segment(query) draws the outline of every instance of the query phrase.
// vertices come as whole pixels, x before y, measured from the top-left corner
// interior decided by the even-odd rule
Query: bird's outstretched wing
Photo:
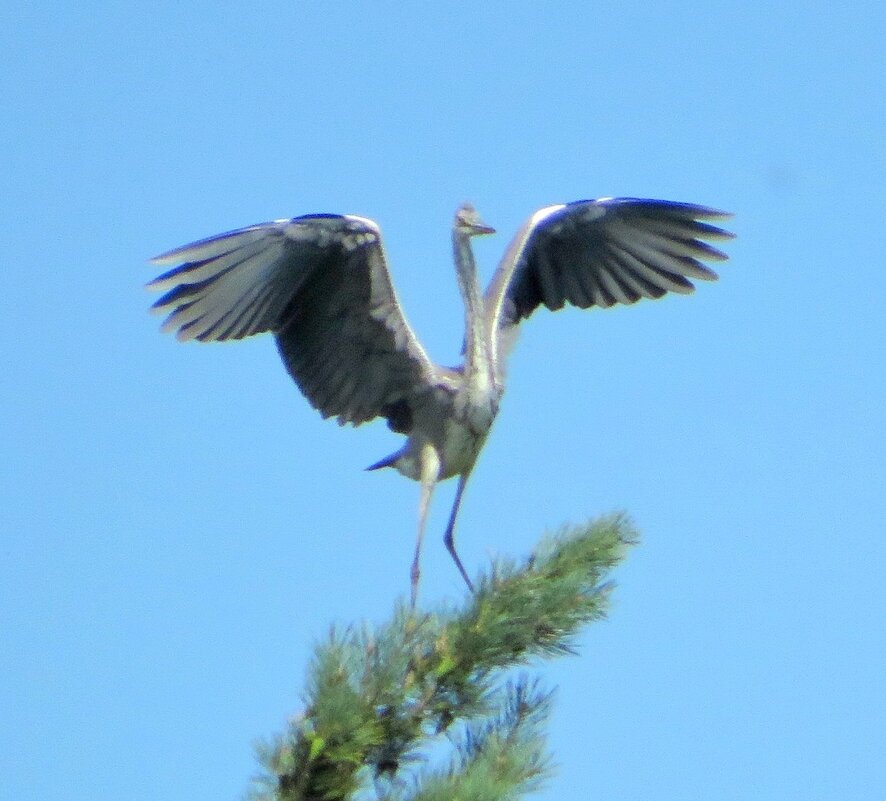
[[[152,308],[168,315],[162,330],[177,330],[178,339],[208,341],[237,339],[264,332],[273,332],[286,368],[313,406],[326,417],[336,415],[341,423],[359,424],[381,415],[402,428],[409,399],[433,382],[437,371],[408,325],[391,284],[377,224],[358,216],[322,214],[258,224],[183,246],[153,259],[154,263],[179,265],[148,284],[148,288],[167,291]]]
[[[488,329],[492,334],[494,363],[501,365],[509,330],[542,304],[554,311],[569,303],[582,308],[634,303],[642,297],[657,298],[668,292],[689,293],[695,288],[689,279],[715,280],[718,276],[701,262],[726,260],[727,256],[704,241],[729,239],[733,235],[705,221],[722,219],[730,215],[702,206],[666,201],[629,198],[605,198],[544,207],[531,216],[512,240],[490,283],[484,298]]]

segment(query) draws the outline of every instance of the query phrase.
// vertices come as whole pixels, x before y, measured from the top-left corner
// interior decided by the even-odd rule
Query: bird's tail
[[[402,450],[394,453],[367,467],[366,470],[369,471],[375,470],[387,467],[396,467],[396,464],[402,454]]]

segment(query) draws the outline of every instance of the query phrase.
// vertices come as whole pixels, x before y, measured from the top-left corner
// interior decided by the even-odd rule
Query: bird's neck
[[[463,298],[465,310],[465,367],[468,380],[472,382],[479,381],[485,383],[491,379],[491,373],[484,307],[477,277],[476,264],[472,250],[469,237],[458,232],[453,232],[454,256],[457,268],[459,287]]]

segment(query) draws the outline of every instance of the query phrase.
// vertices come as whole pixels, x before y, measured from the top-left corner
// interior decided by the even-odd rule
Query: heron
[[[223,341],[272,332],[286,370],[319,414],[354,426],[383,417],[392,431],[407,436],[402,448],[366,469],[392,468],[420,484],[417,532],[410,573],[411,605],[415,607],[420,575],[420,557],[431,497],[439,481],[457,477],[457,486],[444,537],[445,546],[469,589],[475,589],[455,547],[455,525],[465,488],[498,411],[505,383],[505,363],[519,324],[541,306],[554,311],[566,306],[606,308],[672,293],[687,294],[695,290],[691,279],[716,280],[717,274],[704,263],[726,260],[726,254],[709,243],[734,236],[714,223],[731,215],[705,206],[664,200],[607,197],[545,206],[534,212],[513,237],[484,293],[480,289],[471,239],[495,233],[469,202],[458,206],[452,226],[453,255],[465,316],[462,366],[451,368],[434,363],[410,326],[392,284],[379,226],[371,219],[351,214],[311,214],[252,225],[181,246],[150,260],[157,265],[175,265],[147,285],[164,293],[151,308],[167,315],[161,330],[177,332],[178,340]]]

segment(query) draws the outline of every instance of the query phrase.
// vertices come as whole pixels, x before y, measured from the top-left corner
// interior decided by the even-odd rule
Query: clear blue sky
[[[521,220],[541,205],[588,197],[631,195],[697,202],[735,211],[732,260],[695,294],[610,311],[539,313],[522,330],[503,408],[465,497],[460,529],[462,557],[476,570],[493,554],[523,555],[546,529],[620,508],[631,513],[644,538],[620,570],[610,620],[587,631],[578,656],[546,672],[559,691],[550,740],[561,771],[539,798],[865,801],[886,796],[886,557],[886,382],[883,239],[886,232],[886,23],[882,3],[537,3],[290,3],[6,4],[0,10],[0,232],[3,241],[2,388],[0,403],[0,800],[157,801],[240,798],[255,767],[252,742],[281,730],[296,709],[311,647],[333,621],[382,620],[407,589],[418,487],[393,473],[361,470],[400,444],[380,422],[351,431],[319,418],[288,380],[269,337],[223,346],[179,345],[147,313],[148,256],[193,239],[254,222],[316,211],[356,212],[381,222],[400,299],[433,356],[446,364],[458,360],[462,320],[447,238],[452,211],[468,198],[501,233],[477,248],[488,273]],[[436,496],[424,560],[426,602],[460,599],[464,589],[439,540],[454,487],[450,482]]]

